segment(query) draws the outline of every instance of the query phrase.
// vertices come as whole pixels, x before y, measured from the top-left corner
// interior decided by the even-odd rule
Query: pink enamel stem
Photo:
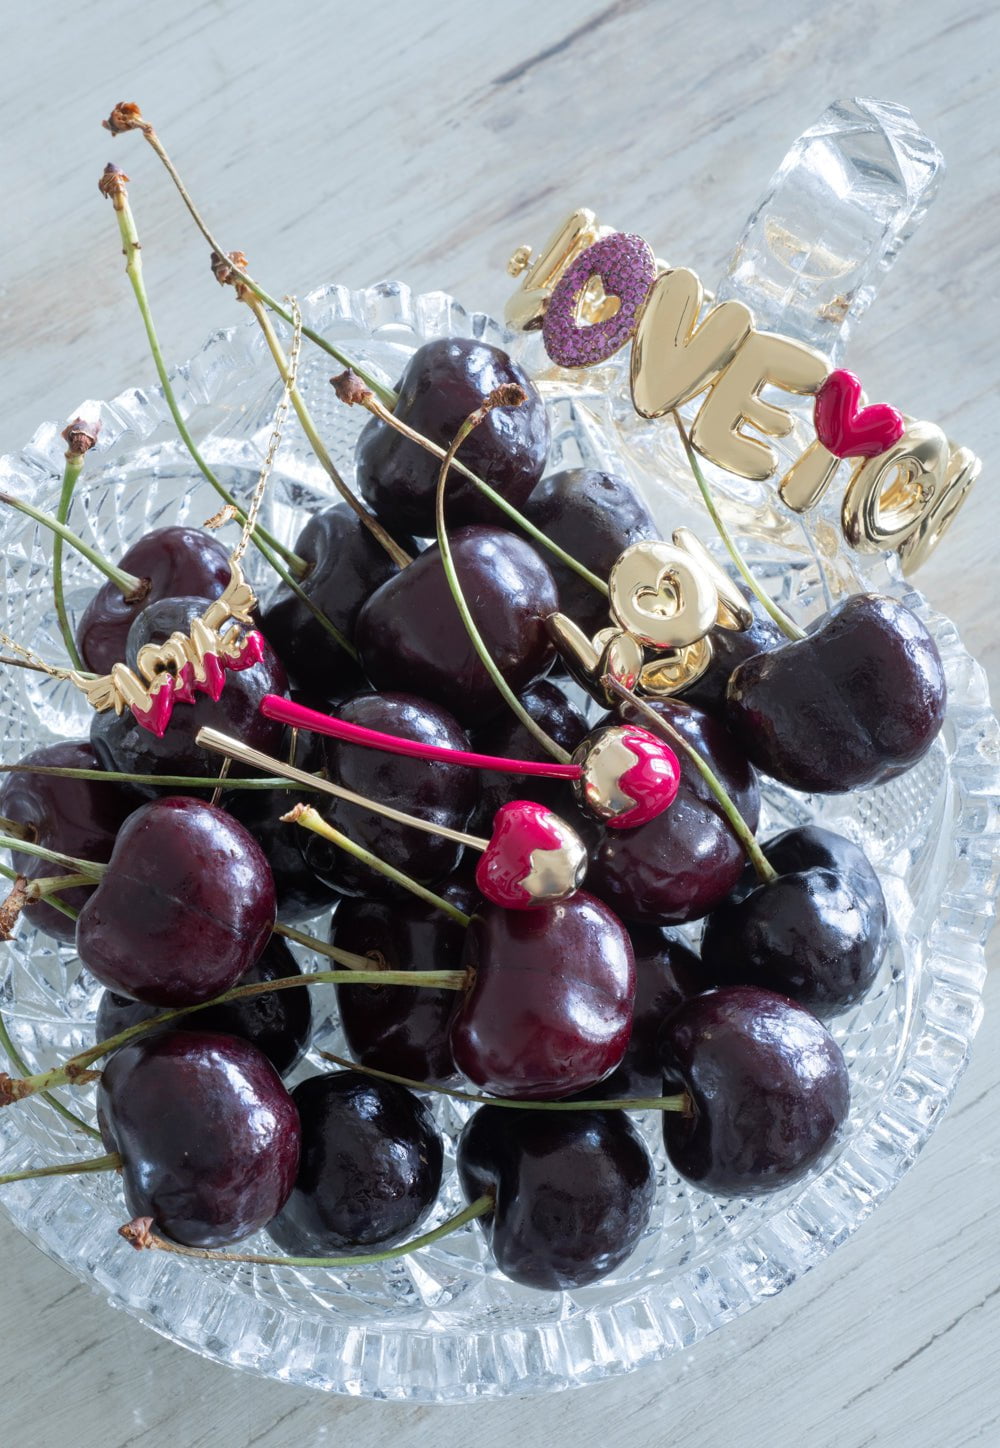
[[[279,696],[266,695],[260,705],[260,711],[268,718],[290,726],[308,730],[349,742],[405,756],[526,776],[540,776],[578,780],[583,774],[582,765],[540,761],[514,760],[427,744],[374,730],[328,716]]]

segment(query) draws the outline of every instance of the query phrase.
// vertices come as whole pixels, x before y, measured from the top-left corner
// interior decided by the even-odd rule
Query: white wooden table
[[[708,277],[715,276],[760,188],[791,139],[836,95],[870,94],[907,103],[950,160],[946,189],[852,345],[850,359],[877,393],[938,421],[988,459],[983,481],[921,584],[1000,683],[1000,652],[992,592],[1000,515],[991,460],[998,446],[996,73],[1000,20],[982,0],[744,6],[709,0],[683,7],[651,0],[506,0],[501,4],[271,6],[261,0],[176,0],[168,6],[56,1],[7,9],[4,32],[2,334],[0,451],[19,447],[39,421],[152,376],[122,270],[114,218],[95,185],[109,157],[129,171],[149,284],[171,358],[192,354],[210,328],[233,321],[233,300],[209,278],[202,248],[150,154],[136,137],[113,140],[97,126],[118,99],[137,99],[165,137],[228,246],[245,249],[258,276],[280,294],[334,279],[356,285],[393,275],[498,311],[510,285],[502,264],[518,242],[541,239],[573,204],[592,205]],[[24,1447],[244,1448],[326,1443],[422,1445],[561,1441],[638,1448],[664,1442],[701,1448],[959,1448],[1000,1444],[1000,1264],[994,1199],[1000,1155],[1000,1084],[996,1021],[988,1014],[977,1055],[948,1118],[911,1175],[857,1236],[810,1276],[690,1353],[628,1379],[567,1396],[439,1410],[333,1399],[227,1372],[173,1347],[111,1310],[1,1223],[0,1441]],[[987,1008],[1000,1008],[1000,970],[987,985]]]

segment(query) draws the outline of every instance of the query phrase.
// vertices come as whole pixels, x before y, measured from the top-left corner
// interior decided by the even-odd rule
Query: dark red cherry
[[[232,987],[260,956],[271,935],[275,914],[274,882],[265,856],[254,838],[226,812],[190,797],[163,797],[136,810],[120,829],[105,875],[79,914],[76,943],[80,958],[101,984],[123,995],[164,1007],[200,1003]]]
[[[704,1190],[731,1195],[755,1194],[777,1189],[799,1178],[821,1157],[847,1117],[850,1093],[847,1069],[839,1046],[812,1013],[786,997],[752,987],[735,986],[694,997],[677,1008],[666,1020],[660,1040],[666,1091],[687,1091],[694,1106],[690,1113],[664,1112],[663,1133],[668,1155],[677,1172]]]
[[[660,537],[660,531],[643,499],[625,478],[589,468],[575,468],[547,476],[537,485],[522,510],[526,517],[569,554],[606,582],[619,555],[636,542]],[[559,609],[590,635],[610,624],[607,598],[554,557],[547,556],[559,592]]]
[[[346,504],[337,504],[311,516],[295,543],[295,552],[312,567],[299,586],[348,640],[353,641],[357,617],[365,600],[398,570],[384,549]],[[293,684],[309,691],[319,691],[325,698],[346,697],[364,686],[361,671],[298,597],[285,584],[280,582],[261,615],[261,629],[282,661]],[[400,537],[397,541],[409,552],[416,551],[412,539]]]
[[[772,883],[763,883],[747,874],[737,897],[720,905],[707,919],[701,950],[706,982],[716,985],[754,985],[792,997],[824,1019],[862,998],[875,979],[884,951],[888,920],[886,903],[877,874],[862,850],[844,837],[815,825],[786,831],[764,846],[764,852],[780,876]]]
[[[628,928],[636,962],[636,990],[631,1037],[623,1059],[614,1072],[596,1087],[582,1094],[606,1101],[631,1097],[656,1097],[662,1094],[662,1073],[659,1039],[664,1020],[685,1000],[707,989],[709,984],[698,956],[675,930],[651,926],[633,925]]]
[[[249,830],[267,857],[275,882],[278,918],[285,924],[295,924],[309,919],[327,909],[339,898],[338,892],[318,877],[302,855],[303,831],[293,823],[281,821],[299,799],[314,798],[305,793],[283,790],[234,789],[224,792],[221,802],[225,810]],[[298,734],[293,762],[296,767],[311,772],[319,772],[326,763],[320,737],[303,731]],[[287,750],[282,750],[282,757],[287,758]]]
[[[594,1282],[620,1266],[636,1247],[649,1222],[655,1195],[655,1173],[650,1153],[626,1113],[620,1110],[547,1113],[483,1106],[468,1122],[458,1143],[457,1162],[463,1193],[470,1203],[486,1193],[495,1197],[493,1211],[477,1219],[498,1268],[515,1283],[550,1291],[569,1290]]]
[[[110,781],[93,781],[32,774],[9,774],[0,788],[0,815],[28,827],[33,843],[85,860],[104,864],[109,858],[121,824],[143,799],[130,788]],[[62,741],[32,751],[19,762],[44,766],[95,769],[104,767],[90,744],[84,741]],[[66,943],[75,940],[76,922],[41,900],[26,906],[26,919],[52,937]],[[55,877],[72,872],[68,867],[57,866],[40,858],[13,851],[13,867],[29,880]],[[92,892],[92,887],[83,886],[60,892],[60,900],[79,911]]]
[[[312,1022],[308,988],[287,989],[249,997],[183,1017],[171,1023],[170,1029],[216,1032],[248,1041],[264,1054],[281,1075],[285,1075],[297,1064],[309,1043]],[[104,1041],[135,1024],[156,1017],[159,1008],[105,990],[99,1002],[95,1026],[95,1040]],[[261,957],[237,982],[239,986],[303,974],[281,936],[272,935]]]
[[[545,805],[577,828],[573,788],[563,780],[484,771],[481,775],[481,799],[471,824],[474,830],[487,836],[491,831],[496,812],[503,804],[515,799],[529,799]],[[539,679],[520,695],[520,702],[553,740],[571,755],[589,729],[583,715],[558,686],[547,679]],[[472,749],[482,753],[512,759],[550,762],[551,756],[510,710],[472,734]]]
[[[455,1065],[476,1085],[495,1095],[523,1099],[553,1099],[577,1093],[603,1079],[620,1063],[628,1043],[635,992],[635,970],[631,944],[622,923],[603,903],[580,891],[564,902],[525,910],[507,910],[493,904],[482,907],[468,928],[463,965],[474,972],[472,988],[463,996],[452,1023],[451,1042]]]
[[[409,691],[443,705],[466,727],[476,727],[507,707],[476,653],[452,597],[435,544],[374,593],[360,612],[356,637],[365,671],[377,688]],[[472,615],[493,659],[514,691],[519,693],[548,668],[555,654],[544,623],[558,603],[555,585],[547,565],[526,541],[500,528],[468,527],[457,530],[450,539],[458,576]]]
[[[126,603],[116,585],[109,580],[101,586],[83,613],[76,631],[77,644],[87,668],[99,674],[109,673],[115,664],[124,661],[126,640],[133,621],[147,605],[165,597],[196,596],[204,600],[219,597],[232,577],[228,553],[220,541],[204,530],[182,526],[171,526],[152,530],[130,547],[120,560],[121,568],[141,579],[149,580],[149,589],[138,603]]]
[[[260,714],[259,703],[267,693],[286,694],[287,682],[283,667],[265,640],[262,661],[243,671],[226,671],[222,693],[216,701],[207,694],[196,692],[194,703],[176,702],[162,738],[141,725],[127,709],[119,716],[109,709],[95,714],[91,726],[91,741],[105,768],[133,773],[216,777],[219,758],[194,743],[199,729],[207,726],[239,738],[247,745],[273,755],[280,753],[284,727]],[[191,598],[164,599],[144,609],[135,622],[121,660],[128,654],[133,661],[144,643],[161,643],[174,631],[186,632],[192,617],[203,610],[205,601]]]
[[[122,1180],[127,1208],[135,1216],[151,1216],[160,1232],[187,1246],[213,1248],[235,1243],[263,1227],[282,1206],[294,1184],[299,1160],[300,1129],[297,1110],[273,1066],[257,1048],[232,1036],[184,1030],[153,1033],[118,1050],[104,1067],[98,1092],[98,1120],[107,1150],[119,1152],[123,1159]]]
[[[729,723],[757,767],[793,788],[813,792],[840,792],[881,783],[908,769],[928,752],[943,722],[947,691],[941,659],[934,640],[920,619],[900,602],[880,595],[860,594],[847,599],[814,625],[807,638],[745,661],[731,676],[727,701]]]
[[[682,772],[679,792],[669,808],[648,823],[632,830],[606,830],[593,852],[587,886],[630,923],[677,924],[701,918],[727,897],[741,878],[746,862],[744,851],[704,781],[681,750],[677,750]],[[750,828],[755,830],[759,815],[759,795],[755,774],[737,742],[720,721],[677,700],[651,701],[653,708],[671,722],[696,747],[725,786]],[[624,721],[645,726],[645,720],[627,704],[619,711]]]
[[[349,1070],[306,1079],[292,1094],[302,1122],[302,1150],[298,1175],[284,1208],[268,1226],[268,1233],[281,1249],[293,1255],[339,1255],[379,1250],[410,1237],[431,1208],[440,1187],[443,1158],[442,1142],[429,1111],[414,1094],[395,1084],[375,1080]]]
[[[456,1077],[449,1036],[451,1019],[459,1000],[456,991],[342,984],[336,988],[341,1022],[351,1055],[363,1065],[437,1085]],[[467,928],[440,910],[413,898],[398,903],[353,898],[342,902],[331,923],[330,940],[338,948],[371,958],[381,967],[393,970],[460,969]],[[469,914],[481,904],[478,892],[458,879],[438,888],[442,896]]]
[[[406,757],[332,739],[323,740],[329,781],[437,825],[464,830],[478,799],[478,773],[470,768]],[[334,827],[387,863],[427,884],[455,872],[463,847],[443,837],[398,824],[363,807],[319,796],[317,806]],[[362,694],[336,710],[342,719],[374,730],[451,749],[468,749],[467,736],[448,711],[411,694]],[[325,881],[344,894],[401,900],[407,892],[324,839],[302,831],[301,851],[310,867]]]
[[[746,601],[753,612],[753,621],[749,629],[741,631],[715,627],[710,634],[713,650],[712,661],[704,674],[683,692],[683,701],[724,719],[726,715],[726,695],[729,678],[737,666],[756,655],[773,651],[786,643],[786,636],[754,598]]]
[[[542,475],[550,441],[550,428],[545,406],[535,386],[522,369],[497,347],[467,338],[440,338],[424,344],[412,355],[397,386],[396,416],[422,435],[447,449],[464,421],[499,385],[519,384],[528,396],[519,407],[494,409],[461,446],[461,461],[515,506],[523,504]],[[389,528],[426,537],[434,534],[434,504],[440,461],[374,417],[362,430],[356,448],[357,482],[363,496]],[[496,523],[500,516],[495,505],[459,474],[453,471],[448,484],[447,511],[450,524]]]

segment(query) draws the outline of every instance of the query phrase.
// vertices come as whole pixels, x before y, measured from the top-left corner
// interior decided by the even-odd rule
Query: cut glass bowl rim
[[[1000,727],[990,711],[984,671],[964,650],[954,627],[878,558],[865,565],[865,575],[915,609],[933,630],[955,688],[948,703],[955,744],[950,764],[956,830],[943,894],[950,908],[934,912],[910,1050],[879,1108],[796,1199],[706,1263],[652,1282],[624,1299],[543,1322],[522,1321],[477,1332],[460,1323],[419,1328],[391,1321],[324,1321],[306,1342],[273,1302],[240,1290],[239,1270],[228,1277],[164,1254],[127,1252],[88,1193],[89,1178],[56,1178],[19,1184],[0,1203],[23,1234],[102,1295],[171,1340],[210,1358],[278,1379],[352,1395],[440,1402],[559,1389],[613,1377],[686,1347],[794,1281],[847,1239],[908,1169],[940,1119],[960,1078],[981,1016],[985,934],[994,909],[1000,824]],[[432,336],[468,335],[524,352],[526,343],[442,292],[415,294],[403,283],[387,282],[356,292],[335,285],[319,288],[301,303],[306,323],[337,336],[377,336],[407,345]],[[214,334],[195,358],[172,374],[185,412],[219,395],[218,357],[229,348],[243,365],[259,360],[259,339],[249,323]],[[169,415],[160,389],[130,390],[101,405],[101,451],[133,439],[138,450]],[[45,424],[19,456],[0,460],[0,475],[14,473],[22,482],[59,476],[62,454],[58,424]],[[0,1113],[0,1159],[24,1149],[15,1108]],[[224,1306],[237,1293],[248,1313],[236,1343],[226,1340]]]

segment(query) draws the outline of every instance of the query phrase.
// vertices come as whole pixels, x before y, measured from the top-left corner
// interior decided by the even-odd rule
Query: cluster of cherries
[[[654,1158],[625,1106],[662,1110],[664,1148],[675,1171],[698,1188],[725,1195],[767,1192],[796,1181],[826,1154],[848,1115],[850,1085],[843,1055],[823,1022],[862,998],[878,973],[888,924],[878,876],[857,845],[817,825],[789,830],[762,845],[752,866],[732,811],[752,837],[759,815],[758,769],[796,790],[833,792],[881,784],[922,758],[940,729],[946,696],[938,650],[920,620],[893,599],[852,596],[792,643],[759,611],[748,630],[713,629],[711,664],[680,698],[646,698],[610,677],[612,709],[597,719],[563,668],[548,620],[561,612],[590,637],[608,625],[608,599],[500,515],[493,501],[454,468],[446,485],[450,561],[488,655],[538,730],[513,714],[469,635],[440,543],[432,543],[440,459],[375,417],[357,442],[357,486],[367,506],[413,561],[401,569],[354,511],[340,503],[310,517],[294,548],[310,567],[297,592],[282,584],[256,616],[258,661],[178,703],[159,733],[128,710],[95,712],[90,738],[34,750],[0,789],[1,827],[43,853],[14,852],[14,867],[27,881],[25,919],[69,945],[104,988],[96,1039],[116,1045],[99,1075],[98,1119],[107,1152],[121,1172],[133,1241],[193,1249],[230,1247],[263,1227],[283,1253],[322,1261],[373,1257],[408,1243],[438,1198],[444,1150],[419,1087],[455,1092],[464,1076],[477,1102],[456,1149],[460,1184],[500,1270],[517,1282],[552,1290],[588,1284],[623,1263],[647,1227],[654,1199]],[[634,544],[658,538],[652,515],[626,479],[584,469],[543,477],[550,437],[545,405],[528,377],[498,348],[445,338],[420,347],[399,381],[394,416],[442,450],[498,386],[524,390],[521,405],[491,409],[462,443],[461,461],[552,541],[601,579]],[[108,582],[80,617],[76,640],[85,666],[98,675],[187,629],[231,579],[226,549],[204,530],[167,526],[142,537],[120,562],[149,585],[134,603]],[[336,983],[341,1025],[355,1066],[283,1085],[312,1039],[310,1000],[284,937],[332,906],[328,953],[393,980]],[[281,777],[312,780],[320,806],[302,814]],[[265,757],[275,787],[239,787],[249,756]],[[462,989],[421,984],[427,970],[455,972]],[[699,954],[675,927],[705,920]],[[72,1062],[59,1080],[85,1080],[95,1055]],[[214,785],[227,740],[235,763],[229,784]],[[34,1086],[5,1078],[0,1094],[13,1101]],[[80,869],[58,893],[38,884]],[[571,762],[554,765],[539,731]],[[319,610],[350,647],[316,621]]]

